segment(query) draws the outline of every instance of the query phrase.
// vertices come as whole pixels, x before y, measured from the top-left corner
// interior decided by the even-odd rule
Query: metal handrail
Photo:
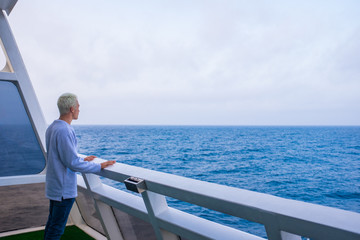
[[[86,185],[80,180],[79,186],[86,187],[91,190],[95,199],[146,220],[150,218],[150,222],[153,226],[157,235],[158,239],[163,239],[159,229],[164,229],[189,239],[262,239],[256,236],[206,220],[197,217],[172,208],[168,207],[165,196],[194,204],[261,224],[265,226],[268,239],[274,240],[299,239],[306,237],[313,239],[360,239],[360,214],[353,212],[338,209],[299,201],[286,199],[270,195],[187,178],[124,164],[118,163],[101,171],[100,176],[120,182],[124,182],[128,177],[137,177],[145,180],[147,190],[141,193],[141,197],[116,189],[101,183],[100,179],[97,175],[88,174],[84,175]],[[104,160],[96,159],[97,163]],[[224,237],[225,232],[229,235]]]

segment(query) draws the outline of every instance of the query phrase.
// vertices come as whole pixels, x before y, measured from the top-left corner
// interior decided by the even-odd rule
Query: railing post
[[[149,219],[154,229],[156,236],[158,240],[179,240],[178,236],[174,234],[159,228],[158,222],[156,218],[156,216],[165,211],[169,208],[166,201],[165,196],[149,191],[145,191],[141,193],[146,207],[148,212]]]
[[[102,183],[99,176],[92,174],[82,174],[88,191],[93,198],[95,203],[95,208],[99,216],[99,219],[106,234],[108,239],[113,240],[123,240],[123,237],[121,231],[118,226],[117,221],[112,210],[110,206],[100,201],[95,199],[93,196],[92,190],[96,188],[102,187]]]
[[[279,230],[277,227],[273,226],[265,226],[266,231],[268,239],[271,240],[301,240],[301,237],[297,235],[293,234],[283,231]]]
[[[301,240],[301,236],[300,236],[290,233],[282,231],[281,230],[281,234],[282,240]]]

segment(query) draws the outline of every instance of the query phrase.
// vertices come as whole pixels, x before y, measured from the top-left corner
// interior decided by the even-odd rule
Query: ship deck
[[[0,233],[8,231],[14,231],[20,229],[32,228],[34,227],[45,226],[48,216],[49,200],[45,196],[44,192],[45,188],[44,183],[38,183],[36,184],[27,184],[21,185],[1,186],[0,189],[0,203],[1,201],[0,210],[1,213],[0,218]]]
[[[67,226],[63,235],[61,238],[63,240],[82,239],[80,240],[91,240],[95,239],[91,237],[84,232],[76,226],[72,225],[73,226]],[[37,231],[32,231],[8,236],[0,237],[1,240],[26,240],[30,239],[35,240],[43,240],[44,230],[39,230]]]
[[[1,213],[0,218],[0,240],[12,240],[33,239],[31,240],[43,239],[44,229],[48,214],[49,201],[45,196],[44,190],[45,188],[44,183],[39,183],[37,184],[30,184],[20,185],[4,186],[0,187],[0,203],[1,201],[0,210]],[[61,239],[82,239],[86,240],[94,239],[77,227],[73,225],[67,225],[65,232]]]

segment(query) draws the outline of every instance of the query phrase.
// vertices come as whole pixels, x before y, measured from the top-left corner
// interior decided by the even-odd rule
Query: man
[[[79,104],[76,95],[69,93],[65,93],[59,97],[57,104],[60,112],[60,118],[52,123],[48,128],[46,132],[47,165],[46,182],[46,197],[50,200],[49,217],[45,228],[44,239],[60,239],[61,235],[63,234],[70,211],[77,195],[77,178],[75,172],[92,173],[98,173],[102,169],[115,163],[115,161],[107,161],[100,164],[91,162],[96,156],[90,156],[83,158],[79,157],[77,151],[77,141],[74,130],[71,125],[72,120],[78,119],[79,112]]]

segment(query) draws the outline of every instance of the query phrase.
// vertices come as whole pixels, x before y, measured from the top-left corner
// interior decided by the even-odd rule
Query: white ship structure
[[[359,213],[277,197],[270,195],[187,178],[128,165],[117,162],[114,166],[104,169],[99,175],[89,174],[78,175],[78,196],[71,212],[68,224],[75,225],[96,239],[126,240],[131,239],[180,239],[259,240],[264,238],[195,216],[168,206],[167,197],[176,199],[264,225],[268,239],[273,240],[317,239],[336,240],[360,240],[360,217]],[[1,165],[0,176],[0,237],[44,228],[48,212],[48,202],[44,194],[44,184],[46,172],[45,131],[47,126],[8,21],[8,17],[18,0],[0,0],[0,36],[6,63],[0,74],[0,161]],[[126,185],[133,193],[117,189],[106,184],[101,179],[109,179]],[[97,159],[99,163],[105,160]]]

